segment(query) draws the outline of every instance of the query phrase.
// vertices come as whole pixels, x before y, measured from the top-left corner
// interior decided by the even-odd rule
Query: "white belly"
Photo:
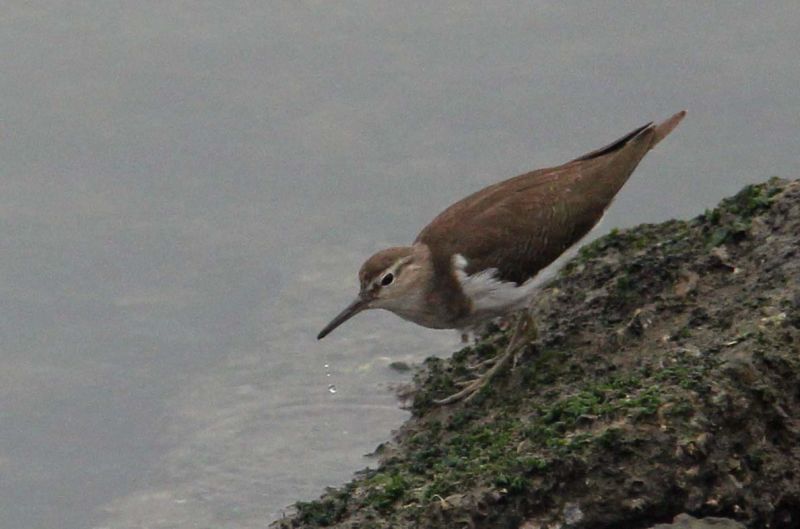
[[[469,319],[469,326],[474,326],[518,310],[525,308],[536,290],[540,282],[532,278],[520,285],[513,282],[503,281],[497,278],[497,269],[491,268],[469,275],[465,272],[468,262],[463,256],[458,254],[453,256],[453,270],[464,294],[470,302],[472,310]]]

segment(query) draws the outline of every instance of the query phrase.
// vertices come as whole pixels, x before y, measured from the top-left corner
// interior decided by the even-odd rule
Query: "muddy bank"
[[[400,528],[644,528],[672,522],[682,512],[698,518],[725,517],[718,527],[800,527],[800,224],[800,181],[774,180],[748,188],[695,219],[642,226],[609,234],[584,248],[540,294],[532,308],[540,332],[514,370],[498,377],[472,401],[441,408],[430,403],[457,390],[457,384],[473,375],[472,367],[495,355],[508,338],[500,329],[445,360],[430,357],[418,371],[410,399],[413,416],[381,450],[379,468],[361,472],[353,482],[325,494],[319,501],[298,503],[292,517],[276,522],[275,527]],[[696,521],[699,527],[714,527],[715,520]]]

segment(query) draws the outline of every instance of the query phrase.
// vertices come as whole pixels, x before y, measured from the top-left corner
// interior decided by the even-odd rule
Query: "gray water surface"
[[[775,174],[797,178],[800,127],[799,4],[793,0],[765,3],[487,2],[33,2],[9,0],[0,9],[0,439],[0,527],[5,529],[164,528],[261,528],[296,499],[311,499],[371,462],[363,458],[405,418],[388,388],[405,380],[387,364],[449,354],[457,344],[455,333],[421,330],[386,313],[363,314],[320,343],[313,336],[356,293],[356,270],[364,258],[384,245],[407,243],[443,206],[487,184],[535,168],[559,163],[614,140],[635,127],[685,108],[691,113],[678,130],[643,162],[604,220],[604,229],[695,215],[743,186]]]

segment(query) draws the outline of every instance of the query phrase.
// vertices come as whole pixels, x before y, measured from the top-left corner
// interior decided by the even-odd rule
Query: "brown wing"
[[[446,209],[418,235],[416,242],[427,244],[431,248],[436,268],[449,271],[452,255],[460,253],[468,260],[467,274],[488,268],[496,268],[503,280],[521,283],[533,276],[586,234],[598,221],[617,193],[646,153],[675,127],[685,113],[681,112],[658,126],[649,124],[637,129],[608,146],[580,157],[561,166],[533,171],[490,186],[469,196]]]

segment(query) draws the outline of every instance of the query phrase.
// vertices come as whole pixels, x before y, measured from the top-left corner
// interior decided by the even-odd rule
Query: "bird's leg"
[[[536,341],[538,337],[538,330],[536,323],[528,310],[524,310],[520,317],[520,325],[524,324],[524,328],[522,330],[522,334],[520,338],[520,343],[515,349],[513,357],[512,369],[515,369],[522,354],[526,350],[525,345]]]
[[[494,364],[488,371],[478,378],[468,383],[466,387],[454,394],[442,399],[433,402],[438,405],[445,405],[462,400],[468,401],[472,398],[511,361],[516,365],[518,352],[522,350],[529,341],[536,336],[536,328],[529,311],[525,310],[520,313],[518,321],[508,345],[502,354],[496,360]]]
[[[468,365],[467,368],[470,372],[478,371],[488,366],[491,366],[495,364],[497,360],[497,357],[490,357],[492,358],[487,358],[479,361],[473,364]]]
[[[502,355],[497,355],[492,357],[481,360],[473,364],[468,365],[467,368],[470,371],[477,371],[487,367],[490,367],[495,364]],[[487,335],[484,336],[484,340],[489,344],[494,345],[503,338],[502,336],[494,335]],[[507,330],[511,327],[512,323],[506,323],[502,329]],[[459,384],[463,386],[467,385],[471,382],[468,382]],[[532,342],[535,338],[535,332],[534,335],[530,340]],[[518,317],[524,317],[521,311]],[[514,367],[516,366],[516,356],[515,358]]]

